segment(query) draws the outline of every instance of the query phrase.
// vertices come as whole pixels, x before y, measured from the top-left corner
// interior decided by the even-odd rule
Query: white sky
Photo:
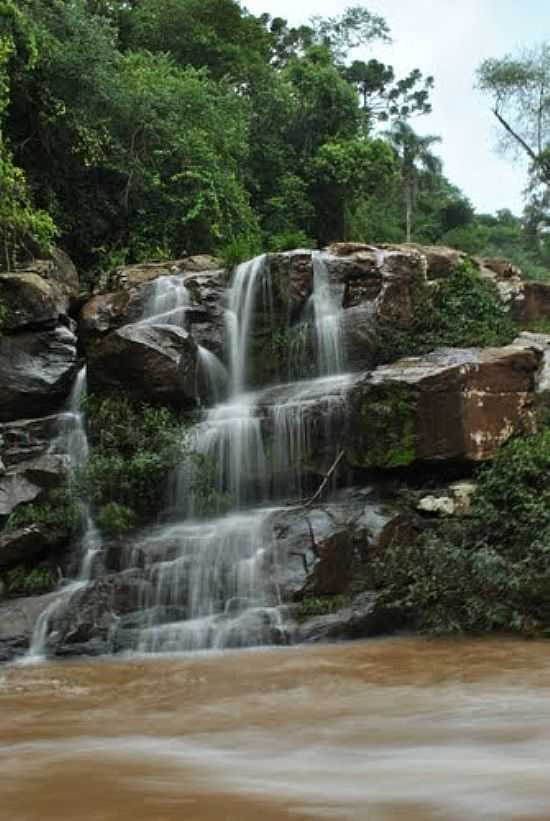
[[[435,77],[435,88],[432,94],[433,114],[413,120],[413,125],[419,132],[439,134],[444,140],[437,150],[444,161],[446,175],[465,192],[479,212],[492,212],[505,207],[519,214],[522,208],[522,192],[525,182],[525,168],[496,153],[496,129],[487,99],[474,89],[476,68],[485,57],[502,57],[505,53],[550,39],[550,0],[364,0],[368,9],[385,17],[391,30],[393,43],[363,51],[359,49],[352,53],[357,60],[375,57],[394,66],[398,77],[416,67]],[[292,0],[244,0],[244,5],[254,14],[266,13],[287,18],[291,23],[306,22],[311,15],[337,16],[348,6],[357,4],[359,0],[301,0],[300,5]]]

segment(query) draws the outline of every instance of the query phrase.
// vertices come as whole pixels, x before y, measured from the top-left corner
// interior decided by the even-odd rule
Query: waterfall
[[[151,293],[144,307],[142,322],[148,324],[170,324],[184,327],[186,318],[186,312],[191,303],[190,293],[183,281],[183,275],[165,275],[157,278],[151,285]]]
[[[177,474],[172,508],[185,518],[145,533],[135,545],[128,568],[139,562],[144,575],[138,637],[132,644],[138,651],[159,653],[286,642],[278,592],[274,585],[276,555],[272,524],[275,498],[296,498],[302,495],[303,462],[315,434],[332,462],[345,424],[346,395],[355,377],[343,372],[345,358],[340,322],[341,309],[331,290],[325,257],[313,252],[314,285],[309,307],[313,314],[319,377],[252,391],[252,338],[255,328],[270,326],[274,312],[268,259],[263,255],[240,265],[234,271],[225,314],[228,349],[229,375],[213,355],[199,346],[199,361],[212,385],[211,396],[216,396],[215,384],[229,396],[208,409],[188,434],[187,446],[194,456],[183,460]],[[305,339],[308,330],[307,317],[297,332]],[[205,491],[211,515],[204,518]]]
[[[93,577],[94,560],[101,550],[102,544],[101,536],[93,518],[90,506],[86,500],[81,499],[83,514],[83,530],[80,540],[79,550],[80,560],[76,579],[65,580],[56,597],[40,615],[34,626],[29,651],[23,661],[28,662],[42,660],[46,655],[52,615],[66,605],[74,593],[90,583]],[[58,416],[58,433],[49,450],[61,454],[67,458],[69,475],[73,475],[86,464],[90,449],[86,431],[85,416],[82,407],[87,387],[86,368],[84,365],[78,372],[67,403],[67,409]]]
[[[312,254],[313,278],[313,293],[311,298],[313,305],[318,371],[319,375],[325,375],[342,373],[344,366],[344,349],[341,323],[342,315],[342,306],[338,304],[330,286],[328,270],[323,253],[315,250]]]

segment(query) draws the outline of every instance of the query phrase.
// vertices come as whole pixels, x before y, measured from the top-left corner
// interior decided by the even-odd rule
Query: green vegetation
[[[184,448],[184,427],[175,414],[167,408],[136,404],[123,395],[99,399],[91,397],[87,404],[89,432],[93,448],[90,458],[75,479],[75,493],[95,506],[99,525],[112,535],[118,535],[156,515],[163,507],[170,473],[181,458]]]
[[[494,285],[481,277],[471,262],[466,261],[455,267],[450,276],[442,281],[436,291],[423,294],[416,306],[413,326],[405,331],[392,328],[382,329],[379,354],[381,362],[389,362],[404,356],[421,355],[442,347],[498,346],[510,343],[517,334],[517,329],[507,315]]]
[[[6,525],[7,529],[12,530],[31,525],[43,526],[49,529],[58,531],[68,537],[78,532],[81,521],[81,510],[75,496],[74,488],[70,486],[65,486],[49,492],[46,500],[42,502],[23,505],[17,508],[9,517]]]
[[[311,596],[306,596],[300,603],[296,615],[297,621],[304,621],[307,619],[318,616],[330,615],[347,606],[350,600],[348,595],[343,594],[327,595],[315,597]]]
[[[459,522],[448,523],[422,537],[412,546],[391,547],[374,566],[374,578],[388,604],[405,608],[414,627],[433,632],[483,631],[496,630],[539,632],[550,627],[550,428],[540,433],[511,441],[500,450],[492,464],[479,470],[471,516]]]
[[[23,565],[19,565],[5,573],[2,578],[5,585],[6,593],[10,596],[31,596],[45,594],[55,589],[57,582],[55,577],[49,568],[41,567],[36,567],[30,570]]]

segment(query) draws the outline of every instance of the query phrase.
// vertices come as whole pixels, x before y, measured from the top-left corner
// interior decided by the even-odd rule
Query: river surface
[[[371,821],[428,821],[432,819],[545,819],[550,819],[550,642],[488,641],[441,641],[401,638],[360,643],[167,657],[87,660],[0,668],[0,818],[5,821],[271,821],[282,819],[367,819]]]

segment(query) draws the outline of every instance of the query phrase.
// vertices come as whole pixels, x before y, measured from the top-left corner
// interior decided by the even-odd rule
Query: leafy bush
[[[125,534],[135,526],[136,522],[136,517],[133,511],[129,508],[115,502],[110,502],[102,507],[97,514],[97,522],[102,531],[107,534],[113,536],[119,536]]]
[[[42,525],[72,535],[78,531],[81,521],[81,511],[72,487],[68,485],[50,492],[46,500],[41,503],[24,505],[17,508],[8,519],[6,529],[11,530],[31,525]]]
[[[44,568],[36,567],[30,571],[21,564],[6,573],[3,578],[8,595],[40,595],[49,592],[55,588],[57,583],[55,576],[48,568]]]
[[[307,236],[305,231],[297,230],[289,230],[271,235],[268,239],[268,247],[270,251],[275,253],[300,248],[314,248],[316,244],[311,238]]]
[[[231,270],[239,264],[256,256],[262,252],[261,242],[259,238],[256,234],[243,234],[235,237],[217,251],[217,255],[221,260],[224,268]]]
[[[550,429],[536,435],[513,440],[502,448],[491,465],[479,470],[471,517],[459,522],[449,523],[423,537],[414,545],[392,547],[373,566],[374,580],[388,602],[406,608],[414,625],[419,628],[435,632],[506,630],[511,631],[540,631],[550,626]]]
[[[412,327],[405,330],[386,327],[381,331],[379,356],[381,362],[389,362],[406,355],[422,355],[441,347],[487,347],[508,344],[513,340],[517,332],[512,320],[508,317],[494,285],[481,277],[471,262],[466,261],[457,265],[449,277],[441,282],[435,292],[423,297],[416,306]]]
[[[105,530],[113,534],[122,532],[158,513],[164,504],[167,485],[170,473],[182,456],[184,449],[184,428],[175,413],[166,408],[135,403],[124,396],[119,395],[100,399],[92,397],[87,402],[89,433],[93,447],[89,460],[76,477],[77,493],[99,510],[98,522]]]
[[[349,597],[343,594],[329,595],[314,597],[309,596],[304,598],[300,603],[296,616],[299,621],[303,621],[309,618],[332,614],[345,607],[349,604]]]

